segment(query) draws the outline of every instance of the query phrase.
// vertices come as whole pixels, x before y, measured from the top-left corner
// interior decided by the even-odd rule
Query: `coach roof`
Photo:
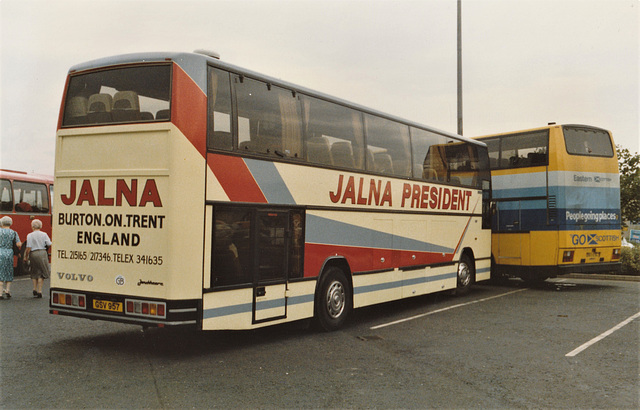
[[[151,63],[174,62],[184,69],[198,85],[205,94],[206,92],[206,67],[204,63],[244,76],[265,82],[303,94],[329,101],[366,113],[385,118],[411,126],[427,130],[449,137],[481,146],[487,145],[482,142],[402,118],[379,111],[294,84],[261,74],[223,61],[216,57],[198,53],[170,52],[149,52],[145,53],[136,53],[111,56],[74,65],[68,73],[72,75],[82,71],[138,63]]]

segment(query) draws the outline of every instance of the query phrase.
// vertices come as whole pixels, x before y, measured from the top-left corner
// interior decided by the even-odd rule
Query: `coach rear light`
[[[563,262],[572,262],[574,257],[574,251],[564,251],[563,256]]]
[[[52,294],[52,299],[51,301],[52,305],[69,307],[82,309],[86,308],[86,295],[67,293],[54,291]]]
[[[617,248],[613,250],[612,256],[612,260],[619,260],[620,258],[621,249],[619,248]]]
[[[144,301],[134,300],[127,299],[125,304],[126,308],[126,314],[136,316],[140,316],[158,318],[165,318],[166,308],[166,304],[161,302]]]

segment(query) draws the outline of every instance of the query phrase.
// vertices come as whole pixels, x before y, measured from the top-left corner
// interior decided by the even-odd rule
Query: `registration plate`
[[[100,300],[95,300],[94,298],[93,303],[93,308],[99,310],[109,311],[114,312],[123,312],[123,303],[119,302],[106,301]]]

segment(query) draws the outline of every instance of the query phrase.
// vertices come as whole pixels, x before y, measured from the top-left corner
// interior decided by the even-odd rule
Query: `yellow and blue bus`
[[[158,327],[185,325],[201,329],[249,329],[312,317],[325,331],[340,327],[354,308],[439,291],[468,292],[470,284],[490,278],[489,165],[486,144],[404,120],[225,63],[215,56],[198,53],[147,53],[109,57],[70,68],[58,123],[55,170],[56,187],[50,313]]]
[[[535,282],[566,273],[595,273],[619,270],[621,239],[619,171],[615,147],[610,131],[583,125],[550,125],[540,128],[480,137],[476,138],[488,145],[492,182],[492,268],[495,276],[512,276]]]

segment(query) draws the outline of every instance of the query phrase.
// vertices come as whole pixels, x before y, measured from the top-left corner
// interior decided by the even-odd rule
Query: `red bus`
[[[25,241],[27,235],[32,231],[30,222],[34,219],[42,220],[43,225],[42,230],[51,237],[51,199],[53,192],[53,176],[34,174],[19,171],[0,169],[0,217],[9,216],[13,221],[11,228],[18,233],[21,241]],[[14,257],[14,272],[17,276],[22,273],[21,258]]]

